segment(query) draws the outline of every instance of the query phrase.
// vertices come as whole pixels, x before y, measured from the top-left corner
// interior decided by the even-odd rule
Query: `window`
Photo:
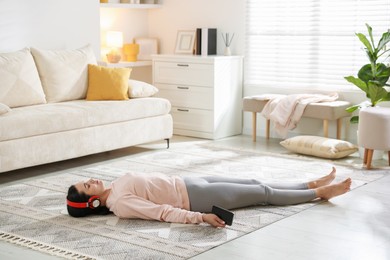
[[[261,87],[279,87],[283,88],[345,90],[357,88],[343,78],[349,75],[356,75],[361,66],[369,62],[363,50],[363,46],[354,32],[360,32],[367,35],[366,22],[373,28],[375,45],[379,41],[381,34],[390,29],[390,0],[261,0],[247,0],[245,82],[246,86],[255,85]]]

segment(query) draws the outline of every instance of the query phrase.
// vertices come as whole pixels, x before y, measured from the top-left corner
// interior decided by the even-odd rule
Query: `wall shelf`
[[[122,61],[118,63],[109,63],[104,61],[100,61],[97,63],[101,66],[111,67],[111,68],[136,67],[150,66],[152,65],[152,61],[150,60],[146,60],[144,61],[128,62]]]
[[[102,3],[101,2],[100,7],[109,8],[120,8],[139,9],[150,9],[161,8],[162,6],[162,4],[136,4],[118,3]]]

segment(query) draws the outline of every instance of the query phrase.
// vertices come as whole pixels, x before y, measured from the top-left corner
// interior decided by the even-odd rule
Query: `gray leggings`
[[[202,212],[211,212],[212,206],[214,205],[229,209],[233,209],[257,205],[290,205],[302,203],[310,201],[316,198],[315,190],[308,189],[307,183],[275,183],[263,182],[253,179],[244,179],[209,176],[205,177],[183,177],[188,192],[190,203],[190,207],[191,211]]]

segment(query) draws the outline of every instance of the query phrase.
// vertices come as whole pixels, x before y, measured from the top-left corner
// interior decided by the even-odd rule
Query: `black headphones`
[[[88,201],[89,202],[73,202],[67,199],[67,205],[76,208],[89,208],[93,209],[98,208],[101,204],[100,198],[97,196],[91,196]]]

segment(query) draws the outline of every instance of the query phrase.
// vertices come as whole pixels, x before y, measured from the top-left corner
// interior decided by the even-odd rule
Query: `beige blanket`
[[[266,118],[274,122],[275,131],[279,135],[286,139],[288,131],[294,129],[301,118],[304,111],[307,105],[311,103],[326,102],[334,101],[338,99],[338,93],[331,93],[327,95],[325,94],[296,94],[290,95],[268,94],[256,96],[256,99],[263,100],[269,100],[263,109],[261,114]]]

